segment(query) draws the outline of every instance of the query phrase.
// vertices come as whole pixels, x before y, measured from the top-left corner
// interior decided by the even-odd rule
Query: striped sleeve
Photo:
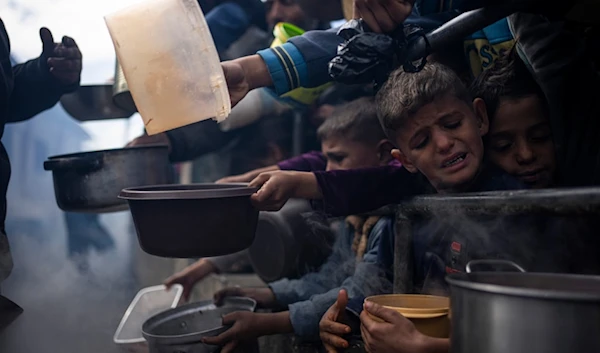
[[[306,82],[307,71],[303,56],[294,44],[286,43],[280,46],[263,50],[258,52],[265,62],[274,83],[274,88],[277,94],[281,95],[301,86]]]

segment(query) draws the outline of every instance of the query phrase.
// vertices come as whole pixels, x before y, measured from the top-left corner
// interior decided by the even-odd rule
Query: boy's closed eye
[[[550,127],[548,124],[544,123],[545,124],[540,124],[533,127],[528,131],[528,139],[532,141],[533,142],[545,142],[551,139],[552,135]]]
[[[341,163],[346,157],[347,159],[347,154],[341,153],[329,152],[325,154],[327,160],[331,162],[337,163]]]

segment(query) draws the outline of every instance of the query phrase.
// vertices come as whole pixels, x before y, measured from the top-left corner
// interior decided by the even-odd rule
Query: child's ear
[[[411,161],[407,159],[405,155],[398,149],[394,149],[391,151],[391,155],[402,164],[405,169],[412,173],[416,173],[418,172],[417,168],[413,165]]]
[[[473,109],[478,120],[479,126],[480,136],[483,136],[487,134],[489,130],[489,119],[486,105],[484,100],[480,98],[476,98],[473,102]]]
[[[388,140],[387,139],[383,139],[377,144],[377,148],[378,158],[380,162],[381,165],[386,165],[394,158],[391,153],[394,147],[392,143]]]

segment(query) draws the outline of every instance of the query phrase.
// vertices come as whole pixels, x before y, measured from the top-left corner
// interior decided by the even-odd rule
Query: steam
[[[347,290],[350,297],[357,296],[366,296],[390,293],[392,288],[392,283],[385,274],[385,270],[376,264],[374,254],[368,254],[371,249],[367,248],[367,253],[371,258],[366,261],[362,260],[357,261],[355,252],[351,248],[354,233],[340,232],[344,225],[344,219],[328,220],[325,214],[318,212],[310,212],[302,215],[310,229],[307,240],[316,253],[329,253],[328,264],[318,269],[311,268],[305,265],[305,272],[314,271],[320,271],[322,283],[319,283],[325,288],[333,289],[339,287]],[[336,246],[334,241],[344,243]],[[345,239],[336,239],[341,236],[346,237]]]
[[[129,270],[131,268],[126,250],[133,237],[115,237],[115,233],[125,235],[125,232],[118,232],[121,221],[130,217],[111,215],[109,222],[104,222],[109,228],[118,245],[114,250],[101,254],[93,253],[89,255],[89,272],[80,272],[76,264],[70,261],[66,255],[66,241],[64,232],[58,231],[56,226],[47,226],[48,233],[38,234],[34,237],[22,231],[23,227],[8,227],[15,265],[14,273],[2,285],[2,294],[6,296],[24,308],[24,312],[0,337],[0,351],[4,353],[22,353],[55,352],[75,353],[90,351],[99,351],[109,353],[118,353],[118,347],[112,342],[112,337],[125,310],[138,289],[137,281]]]

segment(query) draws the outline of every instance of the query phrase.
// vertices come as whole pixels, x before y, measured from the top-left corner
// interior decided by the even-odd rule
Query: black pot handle
[[[526,272],[523,268],[515,263],[515,262],[507,260],[472,260],[467,263],[466,268],[466,272],[468,273],[472,273],[472,268],[473,266],[482,265],[490,265],[492,266],[497,265],[505,265],[509,267],[511,267],[523,273]]]
[[[103,159],[98,157],[69,157],[65,158],[50,159],[44,162],[44,169],[48,171],[63,170],[71,169],[72,170],[76,170],[82,172],[92,172],[102,168],[103,164]]]

